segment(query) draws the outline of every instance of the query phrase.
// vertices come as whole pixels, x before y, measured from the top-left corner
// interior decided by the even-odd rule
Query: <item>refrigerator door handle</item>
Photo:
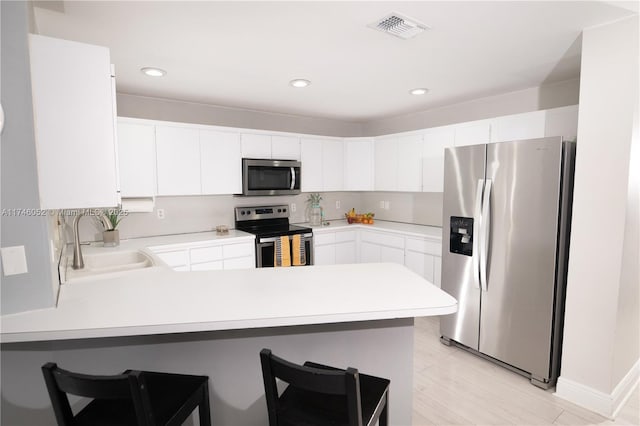
[[[484,179],[479,179],[477,184],[474,213],[472,259],[473,279],[474,287],[480,289],[481,287],[480,279],[481,247],[480,249],[481,241],[480,237],[482,230],[482,197],[484,185]]]
[[[488,255],[490,232],[491,204],[490,200],[492,185],[492,180],[486,178],[482,204],[482,216],[480,235],[481,242],[480,243],[480,263],[479,267],[480,279],[480,284],[483,291],[488,291],[487,275]]]

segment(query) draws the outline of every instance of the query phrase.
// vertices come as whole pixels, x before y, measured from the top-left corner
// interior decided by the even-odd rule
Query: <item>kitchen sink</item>
[[[151,267],[154,266],[152,259],[142,251],[115,251],[117,252],[97,253],[85,254],[83,257],[85,265],[83,269],[76,270],[72,268],[72,262],[71,255],[68,261],[66,272],[66,280],[68,281],[81,278],[85,278],[126,271]]]

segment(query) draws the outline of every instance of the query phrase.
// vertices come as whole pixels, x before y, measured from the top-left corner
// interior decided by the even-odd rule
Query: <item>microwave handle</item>
[[[291,183],[290,190],[293,190],[295,187],[296,179],[295,168],[293,167],[290,168],[291,174]]]

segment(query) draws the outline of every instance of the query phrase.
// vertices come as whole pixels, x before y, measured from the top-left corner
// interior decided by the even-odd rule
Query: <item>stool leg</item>
[[[385,404],[379,419],[378,425],[381,426],[388,426],[388,414],[389,398],[388,389],[385,395]]]
[[[211,420],[210,407],[208,387],[208,382],[205,382],[202,386],[203,390],[202,391],[202,399],[199,405],[199,412],[200,426],[211,426]]]

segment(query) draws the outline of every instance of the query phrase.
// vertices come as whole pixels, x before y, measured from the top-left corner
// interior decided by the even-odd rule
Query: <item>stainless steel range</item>
[[[303,227],[289,224],[289,205],[275,205],[271,206],[235,207],[235,228],[242,231],[256,235],[256,264],[257,268],[266,267],[274,267],[276,240],[283,236],[288,236],[290,240],[296,235],[300,235],[306,256],[306,265],[313,265],[313,233],[311,228]]]

